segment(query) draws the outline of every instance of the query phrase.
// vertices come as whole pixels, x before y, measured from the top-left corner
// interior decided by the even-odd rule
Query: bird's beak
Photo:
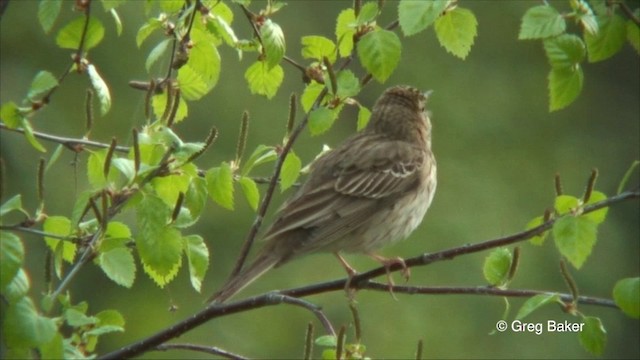
[[[424,98],[427,99],[432,95],[433,91],[434,90],[428,90],[423,93]]]

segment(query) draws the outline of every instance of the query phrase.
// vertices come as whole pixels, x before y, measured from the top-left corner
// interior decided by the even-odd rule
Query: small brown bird
[[[324,154],[313,163],[307,181],[292,198],[283,205],[276,219],[263,237],[265,244],[252,263],[231,279],[208,300],[212,302],[223,302],[241,290],[265,272],[290,260],[310,253],[329,252],[336,254],[351,276],[356,273],[340,256],[340,252],[366,253],[387,266],[400,262],[405,268],[405,276],[409,272],[401,258],[386,259],[373,253],[377,249],[406,237],[420,224],[433,198],[436,188],[436,161],[431,149],[431,123],[424,107],[428,94],[408,86],[396,86],[385,91],[374,106],[370,120],[366,128],[350,137],[340,146]]]

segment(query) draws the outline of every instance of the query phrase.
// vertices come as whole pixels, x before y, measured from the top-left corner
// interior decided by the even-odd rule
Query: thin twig
[[[46,232],[36,229],[19,225],[0,225],[0,230],[14,231],[18,232],[35,234],[36,235],[62,240],[75,242],[79,239],[77,237],[67,236],[60,235]]]
[[[110,144],[93,141],[85,139],[71,138],[58,136],[40,132],[36,131],[33,131],[34,136],[41,139],[57,143],[62,144],[69,148],[77,148],[78,145],[82,145],[87,146],[98,148],[109,148]],[[12,129],[2,122],[0,122],[0,129],[7,130],[20,133],[24,133],[24,129],[20,128]],[[116,146],[115,151],[121,152],[125,153],[129,151],[129,147],[123,146]]]
[[[622,11],[631,21],[635,23],[636,26],[640,26],[640,17],[639,19],[624,1],[620,1],[616,3],[621,6],[620,7]]]
[[[283,164],[287,154],[289,153],[295,141],[307,124],[310,112],[304,115],[302,120],[293,131],[282,149],[277,159],[274,167],[274,171],[263,199],[258,210],[256,217],[247,235],[237,261],[229,277],[230,278],[236,275],[241,271],[261,225],[269,206],[278,181]],[[327,88],[325,87],[318,96],[312,106],[312,109],[317,108],[327,93]]]
[[[335,331],[327,316],[323,312],[321,307],[312,303],[298,298],[292,297],[277,293],[272,292],[266,295],[275,297],[273,301],[279,301],[283,303],[300,306],[312,312],[316,316],[323,326],[328,334],[334,336],[336,335]]]
[[[215,347],[192,344],[163,344],[159,345],[154,349],[159,351],[180,350],[187,350],[205,353],[218,356],[221,356],[228,359],[241,360],[245,360],[249,358]]]

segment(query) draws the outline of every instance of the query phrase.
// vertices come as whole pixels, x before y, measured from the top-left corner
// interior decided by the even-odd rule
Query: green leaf
[[[315,136],[323,133],[330,129],[336,119],[336,113],[330,109],[323,107],[319,107],[319,108],[312,110],[309,116],[308,126],[312,136]]]
[[[87,72],[89,76],[91,83],[95,90],[98,98],[100,102],[100,112],[103,116],[109,112],[111,104],[111,98],[109,88],[93,64],[89,64],[87,68]]]
[[[0,217],[1,217],[13,211],[20,211],[24,213],[26,212],[22,207],[21,194],[17,194],[0,206]]]
[[[45,168],[45,175],[50,170],[57,161],[62,153],[64,151],[65,147],[63,144],[59,144],[55,149],[54,151],[47,162],[47,164]]]
[[[544,220],[543,216],[538,216],[530,221],[526,226],[525,230],[529,230],[533,228],[537,227],[543,224]],[[534,245],[542,245],[544,242],[548,234],[548,231],[544,231],[541,235],[535,236],[530,239],[530,243]]]
[[[592,221],[583,217],[576,217],[569,215],[565,215],[557,220],[553,226],[553,233],[556,246],[562,255],[568,259],[575,268],[580,269],[587,258],[591,253],[596,240],[597,225]]]
[[[171,43],[173,39],[165,39],[156,45],[149,54],[145,62],[145,67],[147,72],[151,72],[151,68],[156,61],[163,55]]]
[[[18,273],[24,260],[24,247],[19,237],[12,233],[0,230],[0,292],[4,293],[5,288],[11,283]]]
[[[602,223],[605,219],[608,211],[608,207],[606,207],[601,209],[582,215],[584,218],[588,219],[596,224]],[[597,191],[592,191],[591,195],[588,202],[585,205],[593,204],[607,199],[607,197],[604,193]]]
[[[575,68],[579,63],[583,61],[586,54],[586,50],[584,42],[578,37],[572,34],[563,34],[553,38],[545,39],[543,43],[547,58],[553,68]]]
[[[27,295],[30,288],[30,283],[29,278],[24,270],[21,267],[6,288],[2,289],[2,296],[6,299],[7,303],[12,304],[21,299]]]
[[[73,206],[72,213],[70,221],[72,228],[75,229],[80,221],[84,211],[87,208],[89,200],[93,194],[93,190],[86,190],[77,195],[77,196]]]
[[[300,174],[301,165],[301,161],[299,157],[291,150],[287,155],[283,163],[280,175],[280,187],[282,192],[283,192],[294,184]]]
[[[255,211],[257,210],[260,198],[259,190],[254,180],[248,177],[243,176],[238,179],[246,199],[252,209]]]
[[[221,67],[221,59],[218,51],[214,44],[215,38],[208,32],[200,29],[194,28],[191,33],[193,45],[189,52],[189,60],[187,64],[180,68],[178,75],[178,80],[181,90],[181,94],[185,100],[197,100],[207,93],[216,85],[219,78]]]
[[[606,332],[600,319],[596,317],[590,317],[588,316],[583,318],[584,324],[582,330],[579,334],[579,339],[582,346],[593,355],[599,356],[603,354],[607,339]]]
[[[628,278],[618,281],[615,285],[613,291],[613,298],[616,304],[624,313],[633,318],[640,319],[640,277]]]
[[[229,163],[225,162],[222,162],[221,166],[213,168],[207,171],[206,176],[207,185],[209,192],[209,194],[214,201],[221,206],[229,210],[234,210],[234,199],[233,176]]]
[[[401,0],[398,7],[398,13],[400,26],[405,36],[410,36],[418,33],[422,31],[432,24],[443,12],[448,4],[448,0],[421,1],[407,0]]]
[[[269,69],[267,64],[265,62],[257,61],[249,67],[245,73],[245,78],[248,82],[249,88],[252,94],[265,95],[269,100],[275,95],[283,80],[284,74],[282,67],[280,65],[276,65]]]
[[[131,231],[129,227],[125,224],[120,222],[114,221],[110,221],[107,226],[105,233],[105,238],[102,243],[101,250],[104,250],[104,244],[110,240],[116,239],[120,239],[131,240]]]
[[[566,22],[562,14],[559,13],[554,7],[547,5],[540,5],[529,8],[523,17],[518,37],[520,40],[529,39],[542,39],[562,34],[566,29]]]
[[[202,178],[198,177],[193,179],[189,185],[189,189],[187,190],[183,204],[183,206],[189,209],[191,215],[195,221],[199,218],[206,203],[207,195],[206,180]]]
[[[175,206],[180,192],[186,193],[189,187],[191,180],[191,175],[184,173],[154,178],[151,182],[156,194],[164,201],[166,205],[172,208]]]
[[[550,111],[554,111],[562,109],[572,103],[578,96],[582,90],[584,79],[582,68],[578,65],[573,68],[553,68],[549,74],[549,91],[550,103],[549,107]]]
[[[38,19],[45,33],[49,33],[53,26],[61,10],[62,0],[43,0],[39,2],[38,15]]]
[[[352,71],[348,70],[342,70],[337,74],[336,79],[338,90],[336,95],[341,99],[352,97],[360,93],[361,88],[359,79],[355,75]]]
[[[554,204],[554,208],[557,213],[561,215],[573,212],[575,212],[581,203],[580,199],[569,195],[560,195],[555,198]]]
[[[92,316],[88,316],[82,312],[74,308],[69,308],[64,311],[64,318],[68,325],[72,327],[79,327],[89,325],[93,325],[97,323],[98,319]]]
[[[46,93],[53,88],[58,87],[58,82],[54,75],[47,71],[40,71],[35,77],[31,84],[30,88],[28,92],[27,96],[30,100],[34,100],[41,95]]]
[[[145,271],[161,288],[175,277],[181,265],[182,239],[180,232],[177,229],[167,226],[168,219],[171,209],[158,197],[151,195],[146,195],[140,202],[137,207],[137,211],[138,235],[136,239],[136,245]]]
[[[164,12],[171,13],[175,13],[179,11],[183,8],[184,4],[185,3],[180,0],[164,0],[159,2],[160,7]]]
[[[311,109],[314,103],[324,88],[324,85],[318,83],[312,80],[305,88],[300,99],[301,104],[304,111],[307,112]]]
[[[339,54],[342,57],[350,56],[354,46],[353,37],[355,34],[355,24],[356,20],[354,10],[350,8],[341,11],[337,18],[335,34],[337,39]]]
[[[316,337],[315,343],[316,345],[324,347],[336,347],[337,345],[337,337],[334,335],[325,335],[317,338]]]
[[[35,136],[32,128],[30,123],[27,119],[23,117],[22,120],[22,124],[21,124],[24,131],[24,134],[31,146],[35,148],[37,150],[41,152],[46,152],[46,150],[38,141]]]
[[[135,165],[134,161],[129,159],[123,158],[112,158],[112,165],[122,173],[130,183],[134,181],[136,174],[135,169]]]
[[[245,176],[255,167],[262,164],[274,161],[278,158],[274,146],[258,145],[247,161],[244,164],[241,170],[241,175]]]
[[[64,344],[62,335],[60,333],[56,333],[52,340],[41,345],[38,348],[39,355],[41,359],[64,359]],[[27,356],[23,357],[27,359]]]
[[[214,14],[210,14],[207,23],[207,28],[214,34],[221,38],[228,45],[232,47],[236,47],[239,40],[238,39],[233,29],[230,25],[231,20],[227,20],[225,16],[218,15]],[[223,6],[229,9],[229,13],[232,20],[233,17],[233,13],[224,3],[220,2],[211,10],[215,11]]]
[[[609,15],[603,15],[597,16],[597,20],[599,27],[597,34],[592,34],[588,32],[583,33],[587,48],[589,62],[597,62],[607,59],[620,51],[626,39],[627,34],[625,21],[621,16],[614,14]]]
[[[266,58],[267,69],[270,70],[277,66],[284,56],[286,48],[284,35],[280,26],[269,19],[267,19],[262,26],[260,30]]]
[[[123,28],[121,20],[118,14],[115,9],[110,9],[109,12],[111,14],[115,24],[116,28],[116,32],[119,37],[122,33]]]
[[[4,103],[0,109],[0,116],[9,129],[15,129],[19,127],[24,121],[24,117],[21,112],[17,105],[14,102],[11,101]]]
[[[201,285],[207,270],[209,263],[209,251],[202,237],[198,235],[191,235],[183,237],[183,239],[189,265],[189,270],[191,283],[194,289],[199,292],[201,291]]]
[[[629,19],[626,23],[626,32],[628,41],[636,51],[640,55],[640,27]],[[636,11],[636,16],[640,16],[640,11]]]
[[[182,247],[181,234],[177,229],[166,227],[164,230],[150,237],[145,233],[141,233],[136,242],[138,246],[140,257],[143,263],[145,272],[162,288],[175,277],[182,263],[181,253]]]
[[[379,10],[378,5],[374,2],[367,2],[361,7],[360,11],[356,20],[356,25],[364,25],[373,22],[379,14]]]
[[[363,106],[359,105],[359,109],[357,121],[357,130],[359,131],[365,128],[369,122],[371,115],[371,111],[367,108]]]
[[[50,216],[43,222],[43,232],[51,234],[66,237],[71,234],[71,224],[68,218],[61,216]],[[48,247],[49,247],[54,253],[59,246],[62,246],[62,258],[69,263],[73,263],[77,247],[75,244],[68,240],[63,240],[56,238],[45,236],[44,240]]]
[[[86,17],[79,17],[69,23],[60,30],[56,38],[56,43],[60,48],[69,49],[78,49],[80,43],[86,20]],[[85,37],[84,46],[84,50],[90,50],[100,43],[104,36],[104,28],[101,22],[96,17],[90,17],[88,26]]]
[[[157,19],[151,18],[145,24],[141,26],[137,33],[136,38],[136,43],[139,48],[145,40],[156,30],[162,28],[163,22]]]
[[[99,254],[97,261],[100,267],[107,276],[109,278],[116,283],[127,288],[131,288],[135,278],[136,268],[134,259],[130,249],[124,247],[120,247]]]
[[[47,343],[52,340],[57,332],[55,320],[50,318],[44,317],[39,315],[32,301],[29,297],[23,297],[14,304],[3,310],[3,337],[5,345],[10,348],[26,348],[35,347]]]
[[[303,36],[301,40],[302,46],[302,54],[303,58],[310,59],[315,59],[319,61],[323,61],[323,57],[327,57],[331,63],[335,62],[337,57],[336,46],[333,41],[325,37],[321,36]]]
[[[178,75],[177,79],[181,90],[181,97],[189,101],[198,100],[208,93],[217,81],[217,77],[213,83],[206,79],[189,65],[185,65],[178,70]]]
[[[106,159],[107,149],[99,150],[91,151],[87,164],[87,174],[89,182],[92,185],[93,189],[99,189],[106,186],[111,182],[116,181],[118,177],[118,173],[114,171],[109,171],[108,179],[104,177],[104,166]]]
[[[484,278],[489,282],[490,285],[497,286],[505,285],[508,280],[509,271],[510,269],[513,256],[510,250],[506,248],[497,248],[488,255],[485,259],[483,269]]]
[[[113,326],[124,327],[125,323],[124,317],[116,310],[104,310],[94,315],[98,320],[99,326],[104,326],[109,325]]]
[[[435,21],[435,32],[440,43],[447,51],[460,58],[465,59],[469,52],[477,34],[477,20],[474,14],[470,10],[463,8],[457,7],[452,10],[447,12]]]
[[[385,82],[398,65],[401,53],[401,43],[396,34],[390,31],[381,29],[376,30],[368,33],[361,38],[357,46],[358,56],[362,64],[368,72],[370,72],[376,80],[382,83]]]
[[[534,311],[543,306],[550,303],[556,303],[563,304],[558,294],[549,293],[547,294],[542,294],[536,295],[528,299],[521,307],[516,315],[516,319],[520,320],[527,316]]]

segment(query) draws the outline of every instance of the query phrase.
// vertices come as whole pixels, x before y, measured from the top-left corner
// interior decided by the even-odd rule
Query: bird
[[[250,264],[226,282],[208,301],[212,304],[221,303],[233,296],[266,272],[293,259],[314,253],[326,252],[335,254],[352,278],[356,273],[343,258],[341,253],[364,253],[381,262],[385,267],[390,280],[389,267],[396,262],[402,265],[408,278],[408,269],[401,257],[385,258],[374,253],[381,248],[409,236],[421,222],[434,197],[437,183],[435,158],[431,148],[431,124],[429,112],[424,109],[431,91],[423,92],[411,86],[399,85],[385,90],[375,103],[367,127],[349,137],[339,146],[323,154],[312,163],[306,181],[298,190],[279,210],[273,222],[262,237],[264,245]]]

